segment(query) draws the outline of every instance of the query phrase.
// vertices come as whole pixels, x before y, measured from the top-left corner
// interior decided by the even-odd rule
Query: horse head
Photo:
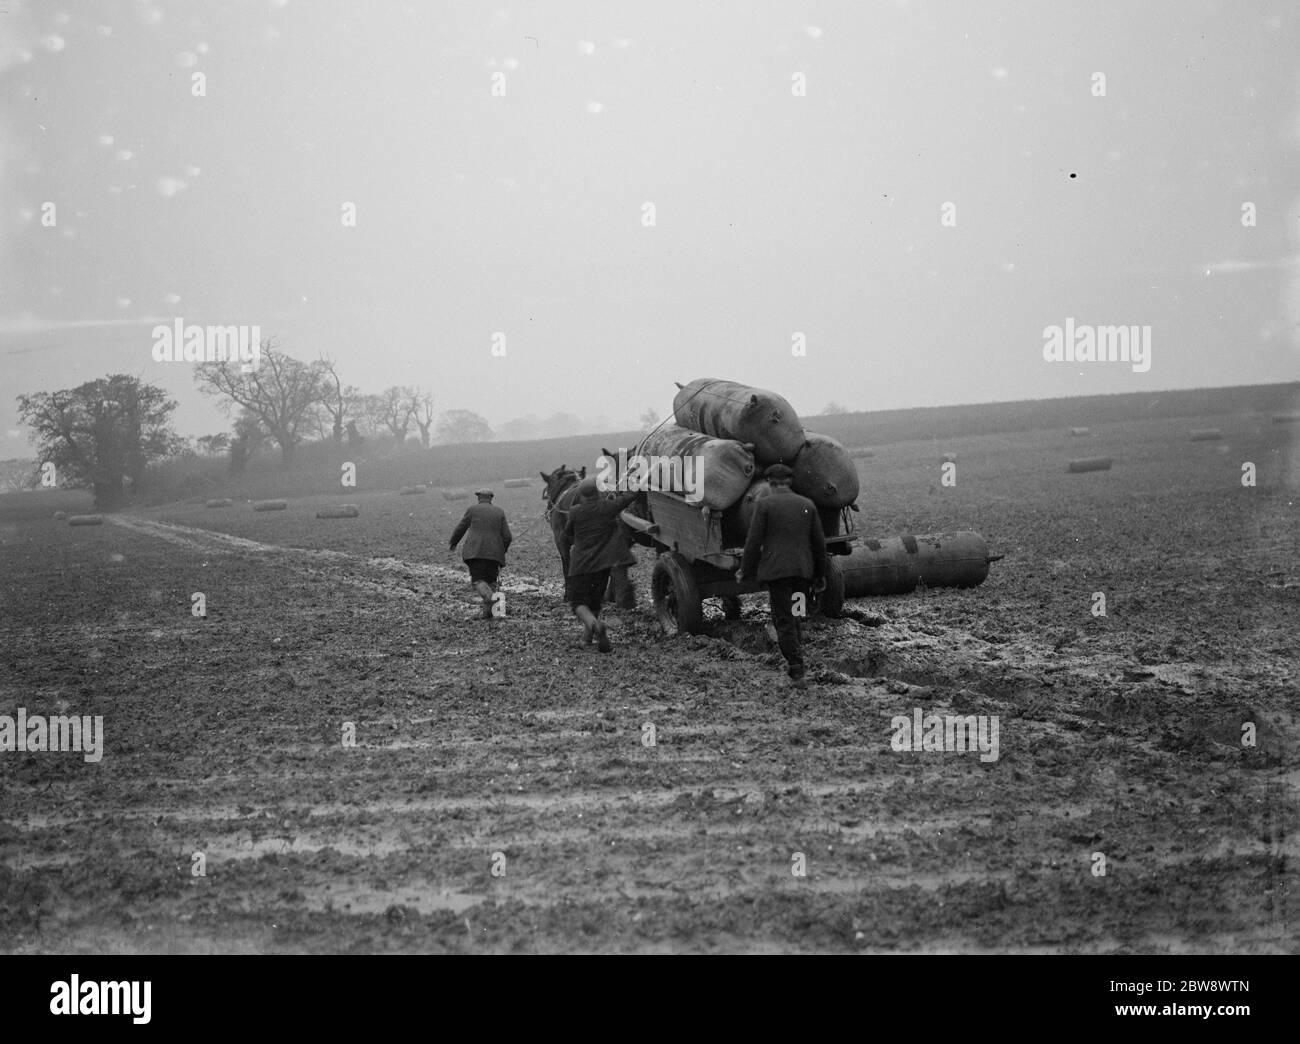
[[[550,473],[538,471],[545,484],[542,496],[547,501],[549,506],[553,507],[563,493],[571,486],[585,478],[586,466],[581,467],[577,472],[569,468],[567,464],[563,464]]]

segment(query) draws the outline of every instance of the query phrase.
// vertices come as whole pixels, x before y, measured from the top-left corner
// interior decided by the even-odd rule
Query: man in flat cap
[[[636,492],[602,497],[594,479],[585,479],[580,486],[568,514],[562,537],[565,547],[569,549],[569,567],[566,579],[566,598],[583,627],[584,644],[589,644],[595,636],[600,653],[608,653],[612,648],[605,623],[598,618],[613,567],[635,564],[635,559],[620,523],[619,514],[643,494]]]
[[[792,490],[793,470],[786,465],[774,464],[763,473],[772,492],[757,502],[745,545],[742,563],[742,577],[749,580],[756,575],[768,590],[771,613],[781,651],[787,663],[791,683],[800,689],[806,687],[800,620],[807,615],[812,593],[825,590],[827,566],[824,533],[815,504]]]
[[[504,511],[492,503],[494,493],[490,490],[482,489],[475,492],[477,503],[469,507],[452,534],[449,549],[454,550],[463,537],[462,557],[468,567],[471,584],[483,601],[482,618],[491,620],[499,570],[504,563],[506,553],[513,539]]]

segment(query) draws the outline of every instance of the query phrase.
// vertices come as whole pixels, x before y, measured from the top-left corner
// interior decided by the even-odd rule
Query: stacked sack
[[[777,463],[788,464],[794,471],[793,489],[817,505],[827,536],[838,535],[841,509],[853,505],[859,493],[858,471],[844,447],[834,438],[804,431],[794,408],[780,395],[734,382],[714,379],[697,379],[680,388],[673,402],[675,431],[686,429],[729,442],[751,453],[756,466],[746,490],[728,503],[710,502],[709,506],[726,509],[723,519],[724,537],[729,544],[743,542],[757,500],[766,495],[769,488],[761,476],[764,468]],[[736,488],[734,471],[727,474],[715,500],[731,496]],[[710,463],[704,468],[708,487]],[[739,459],[732,449],[730,459]]]
[[[672,423],[658,428],[645,437],[636,450],[637,454],[660,461],[693,459],[694,475],[672,475],[672,469],[660,463],[658,473],[651,476],[652,489],[679,489],[682,481],[702,482],[701,498],[703,506],[720,510],[727,509],[737,502],[749,488],[754,478],[755,462],[751,447],[733,439],[717,438]]]

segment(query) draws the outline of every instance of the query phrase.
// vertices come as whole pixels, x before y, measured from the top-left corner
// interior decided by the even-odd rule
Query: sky
[[[338,359],[344,378],[370,392],[402,383],[430,389],[439,409],[473,409],[497,425],[524,414],[574,413],[632,427],[644,409],[670,413],[675,381],[717,376],[780,392],[806,417],[831,403],[864,410],[1300,380],[1300,8],[1290,0],[1117,2],[576,2],[76,2],[0,0],[0,457],[31,455],[13,398],[124,371],[165,388],[178,402],[176,428],[189,436],[227,430],[227,421],[193,383],[193,364],[153,359],[155,324],[255,325],[292,356]],[[1045,359],[1046,328],[1074,325],[1150,327],[1150,365]]]

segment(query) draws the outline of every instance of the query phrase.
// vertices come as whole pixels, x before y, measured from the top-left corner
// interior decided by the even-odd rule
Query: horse
[[[570,510],[580,484],[586,477],[586,467],[582,466],[577,472],[564,464],[549,473],[538,471],[545,484],[542,496],[547,502],[549,519],[556,548],[561,560],[563,574],[567,580],[569,570],[569,548],[564,544],[563,534]],[[631,609],[636,608],[636,595],[626,566],[616,566],[611,571],[610,583],[606,593],[606,600],[615,602],[618,608]]]
[[[563,541],[563,533],[578,486],[586,474],[586,466],[582,467],[576,472],[564,464],[550,473],[538,471],[545,485],[541,496],[547,501],[547,512],[556,548],[561,560],[563,574],[567,579],[569,567],[569,552]]]

